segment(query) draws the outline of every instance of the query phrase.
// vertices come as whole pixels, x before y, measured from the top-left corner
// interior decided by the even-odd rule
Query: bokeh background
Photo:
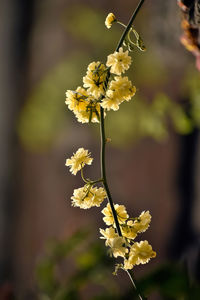
[[[105,18],[111,10],[122,22],[127,23],[138,1],[134,0],[102,0],[98,1],[86,0],[26,0],[13,1],[1,1],[0,34],[1,38],[0,57],[0,99],[1,103],[0,118],[1,143],[0,154],[0,299],[121,299],[129,286],[127,275],[120,270],[117,277],[113,277],[114,264],[106,254],[106,249],[99,239],[99,228],[104,226],[100,209],[81,210],[71,207],[70,199],[74,188],[82,186],[80,177],[71,175],[65,165],[65,159],[80,147],[88,148],[95,159],[93,165],[87,168],[87,177],[98,178],[100,173],[99,162],[99,153],[100,143],[98,124],[79,124],[65,105],[65,91],[81,85],[87,66],[91,61],[106,60],[106,56],[114,51],[123,29],[116,23],[109,31],[104,24]],[[138,89],[137,94],[129,103],[122,104],[119,111],[108,113],[106,119],[107,136],[112,139],[107,148],[107,169],[109,185],[115,202],[125,205],[131,216],[136,216],[144,210],[149,210],[153,216],[151,226],[142,238],[148,239],[157,253],[157,257],[147,265],[135,268],[135,277],[142,278],[148,274],[153,274],[165,264],[181,265],[186,269],[191,284],[199,280],[200,189],[198,184],[200,167],[199,136],[200,116],[200,87],[199,74],[195,67],[195,58],[180,45],[180,11],[175,1],[156,1],[147,1],[136,18],[135,27],[142,37],[147,48],[145,54],[137,50],[132,51],[133,64],[128,74]],[[170,266],[168,271],[158,271],[165,275],[164,285],[151,293],[150,299],[179,299],[179,293],[183,292],[182,279]],[[173,273],[177,281],[168,283],[169,274]],[[108,294],[113,293],[109,298],[97,298],[98,294]],[[180,291],[169,294],[169,290],[175,290],[181,280]],[[162,277],[157,275],[152,285]],[[127,293],[124,299],[132,299]]]

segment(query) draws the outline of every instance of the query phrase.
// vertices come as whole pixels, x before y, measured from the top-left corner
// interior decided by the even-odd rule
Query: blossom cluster
[[[88,209],[95,206],[99,207],[103,201],[106,197],[106,193],[104,189],[105,188],[99,187],[99,188],[95,186],[94,182],[89,180],[84,180],[86,184],[82,187],[74,190],[73,196],[71,197],[72,201],[72,206],[77,207],[79,207],[83,209]],[[66,160],[66,164],[65,165],[70,167],[70,172],[74,175],[76,175],[78,171],[82,170],[85,165],[91,165],[93,158],[90,157],[91,153],[89,153],[87,149],[86,151],[84,148],[79,148],[73,155],[71,158]]]
[[[149,211],[143,211],[138,218],[129,218],[129,216],[124,205],[115,204],[115,209],[120,226],[121,236],[117,233],[113,215],[111,209],[109,202],[106,207],[102,210],[103,216],[104,214],[103,220],[109,227],[105,229],[100,229],[100,233],[103,234],[101,238],[106,240],[105,245],[110,247],[110,253],[115,257],[119,256],[124,258],[123,268],[127,270],[128,269],[132,269],[135,265],[144,264],[148,262],[152,258],[156,256],[156,252],[152,250],[152,246],[146,241],[134,242],[138,234],[146,231],[150,225],[151,217]]]
[[[92,122],[95,123],[100,121],[100,105],[106,110],[118,110],[121,103],[125,101],[129,101],[136,93],[136,88],[128,78],[129,77],[121,75],[130,67],[132,60],[128,53],[128,50],[124,51],[121,46],[120,49],[112,54],[108,55],[106,65],[99,61],[90,63],[88,66],[86,75],[83,78],[83,87],[78,87],[75,91],[67,90],[66,95],[66,100],[65,102],[68,107],[75,115],[79,122],[84,123]]]
[[[151,218],[149,211],[143,211],[138,218],[130,218],[124,205],[115,204],[114,207],[117,217],[121,232],[121,235],[117,232],[112,210],[109,202],[106,207],[102,210],[103,216],[104,214],[103,220],[109,228],[99,230],[102,235],[101,239],[105,239],[105,245],[110,247],[110,254],[116,258],[119,256],[124,258],[123,269],[131,269],[136,265],[147,263],[150,259],[156,256],[156,252],[153,251],[151,245],[146,241],[134,242],[139,233],[145,232],[148,228],[150,224]],[[72,174],[76,175],[78,171],[81,171],[83,179],[86,184],[82,187],[74,190],[73,196],[71,197],[72,201],[72,206],[84,209],[88,209],[95,206],[99,207],[107,196],[104,188],[95,186],[96,181],[85,180],[83,176],[82,170],[85,165],[91,165],[93,158],[91,158],[91,153],[83,148],[79,148],[75,154],[69,159],[66,160],[66,166],[70,167],[70,170]]]

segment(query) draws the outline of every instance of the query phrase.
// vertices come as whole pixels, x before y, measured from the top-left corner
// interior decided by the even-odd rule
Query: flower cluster
[[[109,203],[102,211],[103,215],[104,215],[103,220],[108,227],[104,230],[100,229],[102,235],[101,239],[105,239],[105,245],[110,247],[110,254],[116,258],[120,256],[124,258],[123,269],[131,269],[136,265],[147,263],[150,259],[156,256],[156,254],[152,249],[151,245],[146,241],[136,242],[134,241],[139,233],[145,232],[148,228],[150,224],[151,218],[149,211],[143,211],[138,218],[130,218],[124,205],[115,204],[114,207],[117,217],[121,232],[121,237],[116,230],[116,226],[111,207]],[[82,209],[88,209],[95,206],[98,208],[107,196],[106,192],[103,187],[98,187],[94,185],[98,182],[102,182],[102,179],[96,181],[92,181],[83,177],[83,169],[85,165],[91,165],[93,158],[91,158],[91,153],[83,148],[79,148],[73,155],[71,158],[66,160],[66,166],[70,167],[70,172],[75,175],[80,171],[85,184],[83,187],[74,190],[73,196],[71,197],[72,201],[72,206],[81,208]]]
[[[88,209],[95,206],[98,208],[106,197],[106,193],[103,187],[98,188],[93,184],[96,184],[92,181],[84,179],[82,171],[83,171],[83,167],[87,164],[87,165],[91,165],[93,158],[90,157],[91,153],[89,153],[87,149],[86,151],[84,148],[79,148],[76,153],[75,152],[71,158],[66,160],[66,164],[65,165],[70,167],[70,172],[76,176],[77,172],[81,170],[83,180],[84,180],[86,184],[82,187],[74,190],[73,196],[71,197],[72,201],[72,206],[77,207],[79,207],[83,209]]]
[[[128,54],[128,50],[125,52],[121,46],[120,49],[112,54],[108,55],[106,65],[98,61],[90,63],[87,69],[87,73],[83,78],[83,87],[78,87],[75,91],[67,90],[65,103],[71,111],[73,111],[78,121],[82,123],[93,122],[99,122],[100,118],[100,105],[106,110],[118,110],[121,103],[125,101],[129,101],[136,93],[136,88],[128,78],[120,75],[130,68],[132,60]]]
[[[121,234],[120,237],[116,231],[116,228],[113,215],[111,209],[110,204],[106,204],[108,205],[102,210],[103,215],[104,215],[103,219],[107,226],[111,226],[104,230],[100,228],[100,232],[102,235],[101,239],[105,239],[105,245],[110,247],[110,253],[115,257],[120,256],[124,258],[124,263],[123,268],[127,270],[128,269],[132,269],[135,265],[144,264],[148,262],[152,258],[156,256],[156,252],[153,251],[151,245],[146,240],[144,241],[136,242],[134,241],[138,234],[146,231],[150,225],[151,217],[149,211],[143,211],[138,218],[129,218],[129,216],[124,205],[120,205],[116,204],[115,209],[120,226]]]
[[[82,123],[93,122],[99,122],[100,106],[100,105],[95,99],[92,95],[89,94],[87,90],[81,87],[79,87],[74,91],[68,90],[66,93],[66,100],[65,102],[70,110],[73,111],[78,121]]]

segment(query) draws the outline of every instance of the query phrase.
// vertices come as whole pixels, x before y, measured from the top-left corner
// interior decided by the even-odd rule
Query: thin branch
[[[136,293],[137,291],[138,297],[139,299],[142,300],[147,300],[147,297],[146,299],[143,295],[142,297],[141,295],[138,291],[137,287],[133,278],[133,276],[130,271],[131,270],[126,270],[127,273],[131,281],[133,286],[134,286]]]
[[[105,161],[105,152],[106,140],[105,136],[104,117],[104,110],[101,106],[100,111],[100,126],[101,144],[101,175],[103,179],[103,184],[107,194],[108,199],[112,212],[116,227],[117,231],[119,236],[123,236],[122,235],[119,223],[114,205],[112,198],[107,182],[106,172]]]
[[[109,203],[112,211],[113,216],[117,231],[119,236],[122,236],[121,230],[117,215],[109,188],[108,186],[106,174],[105,157],[105,153],[106,139],[105,135],[104,116],[104,110],[101,106],[100,111],[100,126],[101,146],[101,155],[100,159],[101,163],[101,176],[104,187],[107,194],[108,200]],[[121,37],[117,47],[115,51],[119,51],[119,49],[122,45],[125,38],[131,27],[136,16],[139,11],[145,0],[141,0],[138,5],[133,14],[128,24]],[[144,300],[145,298],[140,295],[138,291],[135,283],[131,274],[129,270],[126,270],[127,273],[137,293],[140,300]],[[110,76],[110,73],[107,78],[107,83],[105,88],[107,88],[108,81]]]

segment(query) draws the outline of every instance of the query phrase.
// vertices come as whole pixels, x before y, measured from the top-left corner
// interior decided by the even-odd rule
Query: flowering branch
[[[122,233],[120,227],[118,219],[110,191],[107,182],[106,172],[105,159],[105,153],[106,139],[105,135],[104,116],[104,109],[102,106],[100,109],[101,118],[100,116],[100,126],[101,146],[101,159],[100,157],[101,165],[101,175],[103,179],[103,184],[106,192],[113,216],[118,235],[122,238]],[[139,11],[145,0],[141,0],[138,5],[130,19],[130,20],[127,26],[125,26],[125,29],[121,37],[116,49],[116,52],[118,52],[124,41],[134,21],[136,16]],[[126,270],[127,273],[136,291],[137,291],[137,288],[132,275],[129,270]],[[138,293],[138,295],[139,299],[143,300],[142,296]],[[119,23],[123,26],[125,25],[119,22],[117,23]]]
[[[105,135],[104,116],[104,109],[102,106],[100,109],[101,118],[100,116],[100,124],[101,146],[101,159],[100,157],[101,163],[101,175],[103,179],[103,184],[106,191],[113,215],[115,222],[115,223],[119,236],[123,236],[122,235],[120,227],[116,213],[111,195],[107,182],[106,174],[105,159],[105,153],[106,139]],[[138,5],[130,19],[130,20],[123,33],[116,49],[116,52],[118,52],[124,41],[134,21],[136,16],[143,4],[145,0],[141,0]]]
[[[73,196],[71,197],[73,206],[87,209],[95,206],[99,207],[106,197],[108,200],[108,204],[102,211],[104,221],[109,227],[104,230],[100,228],[101,238],[106,240],[105,245],[111,248],[109,251],[115,258],[122,257],[125,263],[116,265],[116,272],[120,268],[126,271],[137,293],[140,300],[145,299],[138,292],[130,271],[135,265],[144,264],[156,255],[148,241],[135,242],[134,240],[138,234],[147,230],[151,220],[151,216],[149,211],[143,211],[138,218],[130,218],[124,205],[114,204],[107,181],[105,159],[105,149],[107,140],[105,133],[104,118],[109,110],[118,110],[120,105],[126,101],[130,101],[136,92],[136,88],[127,77],[122,75],[131,65],[132,59],[129,55],[128,50],[131,51],[134,45],[142,51],[146,50],[143,42],[136,30],[132,28],[132,24],[144,1],[145,0],[141,0],[133,14],[127,26],[121,24],[111,12],[107,17],[105,23],[108,29],[116,22],[126,27],[121,37],[115,52],[112,54],[108,55],[106,65],[100,61],[90,63],[85,77],[83,77],[83,87],[79,87],[74,91],[68,90],[66,93],[66,103],[69,109],[73,111],[79,122],[84,123],[88,123],[92,122],[96,123],[100,122],[101,150],[100,160],[101,164],[101,178],[97,180],[84,179],[83,171],[83,167],[92,163],[93,159],[88,151],[83,148],[79,148],[70,159],[66,159],[66,165],[70,167],[70,170],[74,176],[80,170],[82,179],[85,184],[83,187],[74,190]],[[135,36],[137,42],[133,42],[130,38],[131,31]],[[94,185],[100,183],[104,186],[99,188]],[[122,44],[129,49],[124,51]]]

